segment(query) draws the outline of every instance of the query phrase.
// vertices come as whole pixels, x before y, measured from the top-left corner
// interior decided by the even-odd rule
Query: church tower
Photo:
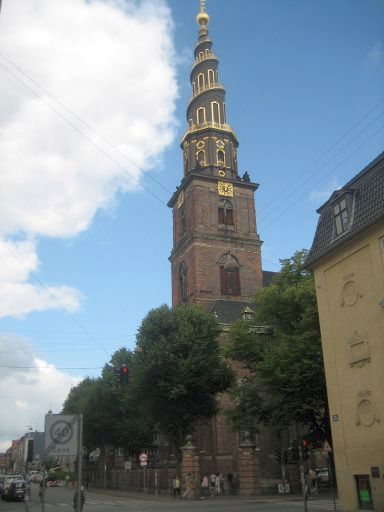
[[[200,0],[200,11],[197,16],[199,30],[190,77],[192,92],[187,108],[187,119],[188,125],[181,142],[184,175],[180,185],[168,203],[173,210],[173,248],[170,258],[172,269],[172,295],[173,307],[181,303],[202,305],[207,311],[214,311],[218,303],[240,307],[251,300],[256,289],[262,287],[261,242],[257,233],[254,197],[258,184],[252,182],[247,172],[239,176],[237,155],[238,143],[237,137],[227,120],[224,85],[219,81],[217,57],[213,52],[208,30],[209,17],[206,11],[206,1]]]

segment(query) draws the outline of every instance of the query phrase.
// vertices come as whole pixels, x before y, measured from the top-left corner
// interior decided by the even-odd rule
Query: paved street
[[[135,494],[122,496],[121,493],[87,491],[87,497],[83,512],[116,512],[120,511],[135,512],[166,512],[170,511],[201,512],[294,512],[303,512],[304,506],[299,496],[287,497],[272,496],[243,499],[237,497],[209,498],[202,500],[175,500],[170,497],[157,497]],[[74,489],[58,488],[47,488],[47,501],[45,507],[46,512],[60,511],[65,512],[73,512],[72,499]],[[0,512],[38,512],[43,510],[38,498],[38,489],[34,488],[32,494],[32,500],[28,504],[0,501]],[[334,512],[332,499],[328,496],[321,496],[308,502],[308,512]]]

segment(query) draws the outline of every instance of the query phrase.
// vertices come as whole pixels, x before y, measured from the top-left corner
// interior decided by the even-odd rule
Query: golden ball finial
[[[205,12],[199,12],[196,18],[196,20],[199,25],[204,26],[208,25],[209,21],[209,15]]]

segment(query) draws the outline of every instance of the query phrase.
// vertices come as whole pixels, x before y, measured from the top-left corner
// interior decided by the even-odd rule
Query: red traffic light
[[[122,370],[123,374],[127,374],[128,372],[128,368],[127,367],[123,367]]]

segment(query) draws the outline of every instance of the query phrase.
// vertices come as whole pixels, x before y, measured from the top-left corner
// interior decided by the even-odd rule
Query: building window
[[[182,303],[187,301],[187,268],[185,262],[180,263],[179,272],[179,277],[180,295]]]
[[[224,102],[223,104],[223,120],[225,124],[226,122],[226,106]]]
[[[221,291],[222,295],[241,295],[240,288],[239,263],[235,257],[230,253],[225,254],[219,259],[220,271],[220,277]]]
[[[225,200],[220,201],[218,208],[218,220],[219,224],[233,226],[234,224],[234,219],[233,208],[232,204],[229,200],[225,199]]]
[[[200,52],[199,53],[199,58],[202,59],[204,58],[204,52],[202,51]]]
[[[206,118],[205,109],[204,107],[201,107],[197,109],[197,123],[198,125],[202,124],[206,122]]]
[[[219,103],[217,102],[212,102],[211,105],[211,110],[212,120],[213,122],[221,124],[221,120]]]
[[[203,73],[202,73],[198,75],[198,89],[200,90],[204,88],[205,84],[205,78]]]
[[[214,71],[211,69],[209,69],[208,72],[208,82],[209,84],[213,84],[215,81],[214,75]]]
[[[349,218],[347,202],[346,197],[339,202],[333,208],[335,223],[336,236],[340,235],[345,232],[349,229]]]
[[[202,166],[203,165],[205,165],[205,151],[201,150],[200,152],[199,150],[196,156],[196,159],[198,163]]]
[[[185,207],[182,207],[180,210],[180,235],[182,236],[186,233],[187,229],[186,214]]]
[[[196,92],[196,84],[194,81],[192,84],[193,94],[197,93]]]
[[[220,271],[221,293],[223,295],[240,295],[240,288],[239,269],[235,268],[227,270],[222,266],[220,266]]]
[[[223,167],[225,166],[225,154],[223,150],[218,150],[217,153],[217,165]]]

